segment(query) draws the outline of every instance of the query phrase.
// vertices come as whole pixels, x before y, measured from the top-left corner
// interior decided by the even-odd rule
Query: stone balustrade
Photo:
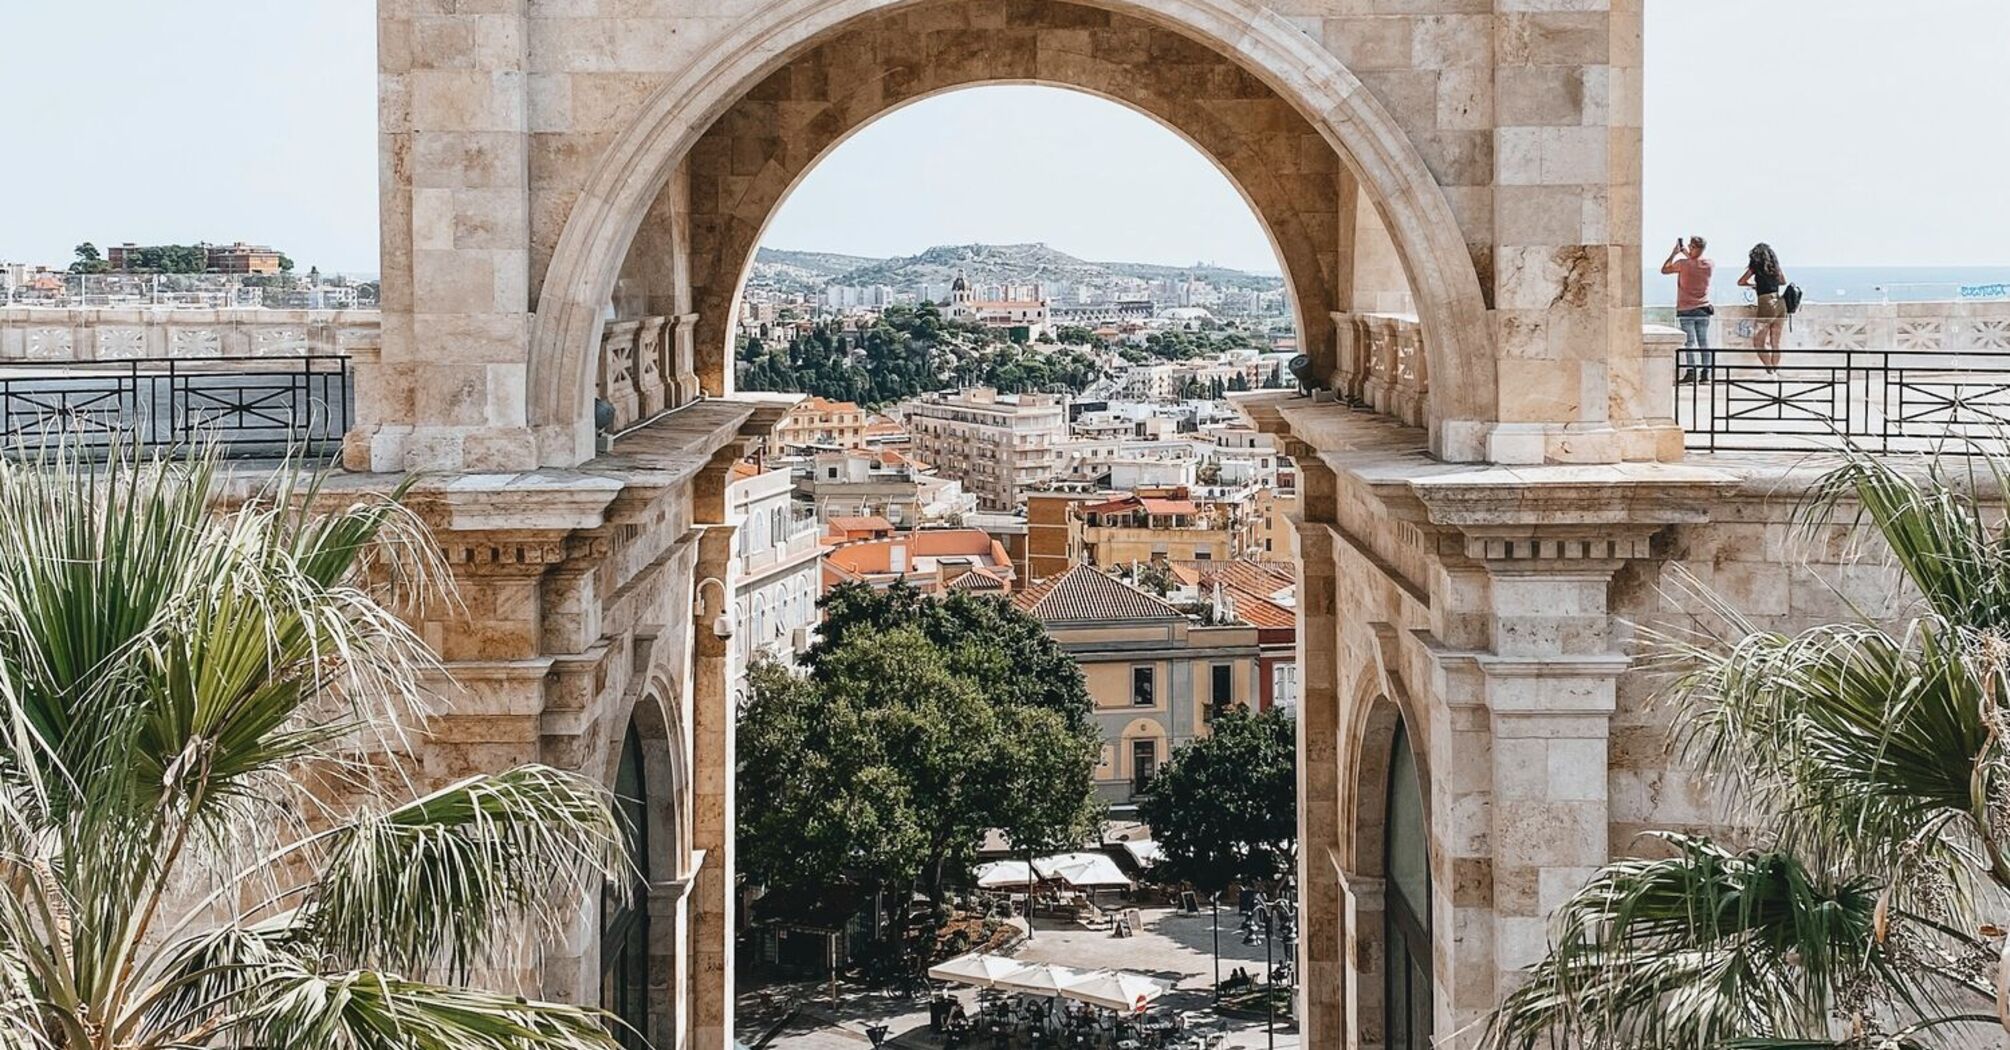
[[[380,313],[375,310],[280,310],[257,308],[192,309],[106,308],[64,308],[0,306],[0,361],[93,362],[145,359],[222,359],[342,355],[373,360],[380,344]]]
[[[1785,349],[1877,350],[2010,352],[2010,301],[1988,300],[1975,301],[1941,300],[1916,302],[1838,303],[1805,302],[1782,336]],[[1727,347],[1748,346],[1757,328],[1754,306],[1746,304],[1718,307],[1712,330],[1712,344]]]
[[[701,392],[694,368],[693,336],[696,314],[612,320],[604,324],[599,355],[597,397],[613,408],[611,432],[618,433],[667,410],[677,408],[696,400]]]
[[[1419,318],[1410,314],[1337,312],[1333,314],[1338,345],[1338,394],[1342,400],[1365,405],[1413,426],[1424,426],[1430,379]]]

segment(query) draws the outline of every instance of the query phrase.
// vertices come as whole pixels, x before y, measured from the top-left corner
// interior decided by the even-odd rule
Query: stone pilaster
[[[1625,459],[1680,458],[1680,445],[1666,440],[1666,426],[1650,426],[1639,334],[1641,114],[1639,97],[1641,0],[1587,0],[1566,5],[1497,0],[1494,17],[1494,321],[1500,422],[1490,441],[1489,460],[1506,463],[1615,462]]]
[[[1348,901],[1339,877],[1344,828],[1340,799],[1341,670],[1338,658],[1334,533],[1328,523],[1301,522],[1297,534],[1299,615],[1297,656],[1301,685],[1297,717],[1299,825],[1298,882],[1302,921],[1297,963],[1301,977],[1300,1023],[1308,1045],[1340,1047],[1352,1044],[1351,999],[1346,993],[1350,969],[1347,965]],[[1317,504],[1316,493],[1323,487],[1330,505],[1332,475],[1315,461],[1299,463],[1309,514]]]
[[[697,1050],[732,1050],[733,1040],[736,896],[733,844],[736,703],[729,675],[731,644],[715,631],[715,621],[731,611],[733,527],[722,524],[702,524],[693,596],[693,846],[705,854],[694,881],[691,902],[691,974],[690,1046]],[[721,451],[693,481],[693,513],[699,523],[723,522],[728,469],[738,450]]]
[[[1467,556],[1484,565],[1489,576],[1493,613],[1491,652],[1478,657],[1491,738],[1491,867],[1495,993],[1505,990],[1511,973],[1541,958],[1546,944],[1548,915],[1610,856],[1608,798],[1609,741],[1618,679],[1630,661],[1613,647],[1609,601],[1611,579],[1626,559],[1649,556],[1649,527],[1611,528],[1596,536],[1577,531],[1553,538],[1520,530],[1510,537],[1467,531]]]
[[[384,327],[382,360],[359,374],[358,425],[345,452],[345,465],[358,470],[514,470],[538,465],[526,413],[527,347],[530,301],[530,205],[527,70],[528,21],[524,0],[497,0],[467,12],[437,5],[385,4],[379,19],[381,260]]]

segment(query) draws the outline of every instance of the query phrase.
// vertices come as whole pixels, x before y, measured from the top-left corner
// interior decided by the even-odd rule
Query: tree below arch
[[[1293,869],[1296,857],[1296,749],[1294,720],[1275,709],[1255,714],[1239,707],[1214,719],[1211,733],[1179,746],[1152,779],[1152,794],[1140,804],[1140,816],[1149,826],[1161,852],[1152,877],[1166,883],[1188,883],[1204,893],[1222,892],[1232,885],[1272,884]]]

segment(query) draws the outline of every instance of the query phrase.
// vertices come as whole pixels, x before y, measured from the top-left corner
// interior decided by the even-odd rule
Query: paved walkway
[[[1122,969],[1151,976],[1173,986],[1157,1003],[1187,1013],[1190,1023],[1205,1031],[1224,1031],[1229,1037],[1224,1046],[1249,1050],[1274,1046],[1283,1050],[1299,1048],[1298,1032],[1281,1019],[1273,1044],[1267,1041],[1264,1020],[1218,1019],[1212,1014],[1210,989],[1214,971],[1214,940],[1208,912],[1186,917],[1167,907],[1143,910],[1143,930],[1128,939],[1042,919],[1014,957],[1027,961],[1059,964],[1082,969]],[[886,1024],[891,1030],[890,1045],[930,1050],[941,1045],[928,1031],[927,1005],[841,985],[837,1005],[831,1003],[827,985],[794,984],[773,989],[805,1005],[801,1015],[778,1033],[771,1046],[795,1050],[853,1050],[870,1045],[863,1034],[867,1024]],[[1239,966],[1259,975],[1264,969],[1264,945],[1242,945],[1236,912],[1223,909],[1219,943],[1223,976]],[[765,1025],[755,1027],[757,991],[743,995],[738,1025],[742,1039],[750,1042]],[[974,992],[964,987],[959,993],[968,1006],[974,1004]]]

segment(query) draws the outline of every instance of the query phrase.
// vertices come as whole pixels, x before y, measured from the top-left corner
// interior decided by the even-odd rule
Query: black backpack
[[[1797,313],[1803,301],[1804,293],[1799,285],[1788,283],[1781,290],[1781,298],[1788,314],[1792,315]]]

